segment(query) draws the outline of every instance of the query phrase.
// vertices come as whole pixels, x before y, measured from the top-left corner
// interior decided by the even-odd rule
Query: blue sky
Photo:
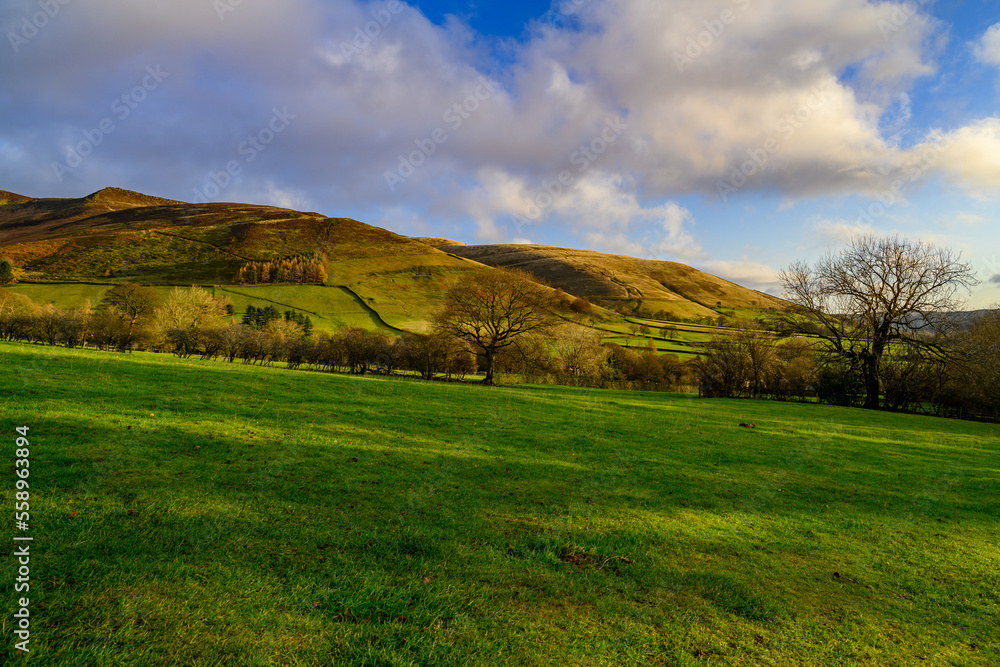
[[[105,0],[60,4],[46,16],[35,0],[8,0],[0,12],[0,188],[38,197],[81,196],[110,184],[186,201],[246,201],[349,216],[405,234],[449,237],[469,243],[533,242],[684,262],[748,286],[780,294],[777,273],[795,259],[813,260],[861,233],[897,234],[959,249],[984,281],[969,303],[982,308],[1000,302],[1000,9],[993,0],[887,1],[845,0],[577,0],[550,2],[290,0],[278,4],[255,0]]]
[[[466,23],[480,34],[493,37],[518,38],[522,37],[529,23],[546,14],[551,8],[551,3],[543,1],[501,2],[486,0],[454,1],[442,1],[420,2],[414,4],[428,19],[437,24],[444,25],[448,16],[453,16]]]

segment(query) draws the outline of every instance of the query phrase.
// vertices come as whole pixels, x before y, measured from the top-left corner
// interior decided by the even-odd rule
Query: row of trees
[[[284,320],[274,320],[260,330],[240,324],[190,329],[174,329],[166,334],[167,347],[178,355],[265,365],[284,363],[290,367],[359,374],[390,374],[396,371],[411,371],[428,380],[438,377],[464,379],[470,372],[488,372],[487,359],[474,351],[469,343],[440,330],[433,333],[398,336],[356,328],[341,329],[331,334],[322,332],[310,337]],[[632,350],[615,345],[601,345],[598,338],[574,332],[558,340],[555,346],[542,337],[521,337],[516,344],[504,347],[493,358],[493,371],[522,375],[536,380],[544,377],[575,385],[613,387],[638,387],[675,386],[688,378],[689,369],[672,355],[658,355],[654,348]]]
[[[355,373],[412,371],[427,379],[462,377],[481,370],[487,383],[493,383],[497,372],[562,378],[575,384],[598,386],[654,385],[679,382],[687,370],[676,358],[657,355],[655,348],[631,349],[602,344],[598,333],[570,324],[556,330],[550,308],[560,308],[559,296],[541,288],[523,274],[490,272],[455,287],[431,334],[395,336],[355,328],[313,334],[310,318],[294,311],[279,312],[275,307],[248,307],[239,324],[232,321],[233,309],[229,301],[201,288],[175,289],[162,301],[155,289],[127,283],[110,288],[97,308],[62,310],[52,306],[35,306],[26,297],[6,291],[0,297],[0,338],[72,347],[91,345],[104,350],[129,351],[139,349],[250,364],[286,363],[291,368],[304,367]]]
[[[232,306],[197,288],[174,291],[164,304],[151,307],[147,288],[119,286],[110,290],[97,315],[59,318],[57,313],[39,311],[31,322],[32,336],[39,341],[70,344],[90,334],[121,349],[147,327],[140,322],[152,307],[149,328],[162,336],[152,342],[181,355],[223,356],[256,364],[280,361],[361,372],[409,368],[428,378],[440,373],[462,374],[477,365],[484,374],[484,383],[493,384],[497,371],[552,375],[611,386],[618,382],[646,384],[680,383],[690,371],[696,374],[703,395],[794,398],[816,395],[825,401],[873,408],[930,410],[961,416],[998,416],[998,325],[995,312],[970,324],[954,316],[959,292],[976,284],[970,267],[951,252],[895,238],[858,238],[843,253],[827,255],[815,268],[795,263],[781,278],[794,307],[763,323],[736,323],[736,331],[711,341],[701,359],[686,366],[654,349],[632,350],[602,344],[597,334],[569,324],[557,331],[557,323],[586,308],[563,293],[540,286],[531,276],[518,271],[498,270],[478,272],[449,291],[443,308],[434,318],[434,334],[394,339],[353,329],[312,340],[299,316],[277,317],[276,309],[250,309],[241,325],[227,325],[221,319]],[[0,335],[11,335],[11,328],[0,321]]]
[[[188,289],[176,288],[163,300],[153,288],[127,283],[110,288],[97,308],[92,308],[89,301],[81,308],[64,310],[51,305],[38,306],[25,296],[5,290],[0,290],[0,339],[64,345],[71,347],[93,345],[99,348],[124,351],[136,349],[162,349],[166,333],[177,330],[193,330],[205,322],[210,322],[234,313],[232,305],[227,299],[215,296],[207,290],[195,287]]]
[[[705,352],[693,364],[701,395],[707,397],[779,398],[804,400],[815,393],[817,374],[817,355],[813,344],[806,339],[794,338],[781,341],[770,332],[763,330],[754,322],[745,321],[738,323],[735,333],[714,337],[706,346]]]
[[[829,350],[816,338],[779,339],[769,332],[745,323],[736,335],[717,337],[706,345],[706,352],[692,364],[700,392],[705,397],[770,398],[785,400],[803,400],[815,398],[828,404],[862,407],[868,403],[867,382],[863,368]],[[973,320],[970,325],[948,338],[948,356],[925,357],[906,352],[884,355],[879,366],[880,407],[887,410],[917,412],[942,416],[995,420],[1000,419],[1000,311],[991,311]]]

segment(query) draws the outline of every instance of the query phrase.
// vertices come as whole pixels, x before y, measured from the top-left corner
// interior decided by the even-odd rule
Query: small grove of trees
[[[101,310],[120,319],[123,326],[127,328],[126,335],[132,335],[138,322],[151,316],[156,307],[160,305],[160,297],[154,289],[133,283],[116,285],[107,290],[99,306]]]
[[[758,323],[749,321],[737,322],[735,333],[713,337],[706,345],[706,352],[693,363],[701,395],[707,397],[804,399],[815,389],[816,371],[815,349],[808,341],[796,338],[780,341],[770,332],[762,329]]]
[[[327,277],[326,261],[323,257],[315,256],[310,258],[301,256],[287,259],[249,263],[240,268],[236,276],[236,283],[243,285],[281,283],[306,284],[325,284]]]
[[[957,371],[946,373],[943,382],[945,387],[942,412],[947,416],[1000,421],[1000,309],[995,308],[978,316],[956,337],[956,361],[949,366]],[[933,382],[941,382],[939,373],[932,376]]]
[[[676,355],[658,353],[652,340],[645,348],[626,348],[616,344],[602,343],[598,332],[580,327],[565,326],[545,337],[536,335],[522,337],[499,353],[495,362],[498,372],[522,375],[526,381],[540,381],[579,386],[626,389],[657,389],[674,388],[690,384],[690,366],[681,362]]]
[[[273,321],[283,319],[287,322],[292,322],[301,327],[303,334],[307,337],[311,334],[314,326],[310,317],[298,311],[286,310],[282,315],[273,304],[262,308],[249,305],[246,310],[241,322],[242,324],[258,330],[263,329]]]
[[[477,369],[477,360],[465,342],[441,332],[435,332],[430,334],[411,334],[403,338],[400,356],[406,367],[419,373],[425,379],[430,380],[438,374],[444,374],[447,379],[454,376],[463,377]]]
[[[821,402],[845,406],[864,406],[867,396],[866,380],[860,367],[828,348],[821,337],[797,337],[784,339],[752,322],[741,322],[734,334],[717,336],[707,343],[705,353],[693,363],[701,396],[709,397],[794,399],[803,400],[814,397]],[[984,313],[952,332],[935,339],[943,353],[932,355],[913,353],[911,348],[901,347],[883,356],[878,370],[882,409],[970,419],[1000,421],[1000,309]]]

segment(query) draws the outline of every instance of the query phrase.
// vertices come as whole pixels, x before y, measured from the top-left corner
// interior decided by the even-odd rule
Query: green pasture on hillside
[[[350,327],[389,331],[393,330],[381,321],[377,313],[364,306],[359,298],[348,289],[341,287],[313,285],[268,285],[264,286],[222,286],[217,289],[234,303],[236,313],[244,313],[249,305],[260,307],[274,306],[282,313],[286,310],[294,309],[309,315],[317,330],[330,331]]]
[[[362,299],[343,287],[313,285],[229,285],[215,286],[207,285],[203,287],[231,300],[237,314],[236,322],[249,305],[262,308],[272,305],[282,313],[286,310],[297,310],[310,316],[317,331],[332,331],[348,327],[359,327],[373,330],[396,331],[380,320],[378,313],[362,304]],[[64,309],[80,308],[89,298],[91,306],[96,308],[111,285],[73,283],[52,284],[18,284],[5,289],[26,295],[39,305],[52,304]],[[168,286],[151,286],[164,299],[175,288]]]
[[[21,283],[5,287],[9,291],[25,295],[38,305],[45,305],[52,304],[61,309],[77,309],[81,307],[89,300],[91,307],[96,307],[100,302],[111,285],[80,283],[63,283],[53,284],[47,283],[33,284]],[[171,288],[159,288],[164,296]]]

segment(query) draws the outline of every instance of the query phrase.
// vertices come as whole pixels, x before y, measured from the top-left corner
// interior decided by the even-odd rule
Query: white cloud
[[[292,188],[282,187],[271,181],[267,181],[262,188],[261,197],[264,203],[277,207],[302,211],[306,211],[310,209],[310,204],[308,196],[304,193]]]
[[[992,117],[975,122],[943,136],[941,140],[942,149],[936,150],[936,144],[928,144],[921,158],[935,169],[941,171],[950,182],[973,195],[984,199],[995,198],[1000,190],[1000,118]],[[941,157],[936,157],[935,152]]]
[[[405,207],[394,206],[383,208],[378,216],[365,221],[370,224],[402,235],[413,236],[440,236],[442,230],[431,225],[426,219]]]
[[[778,270],[764,263],[746,259],[739,261],[708,260],[698,264],[698,268],[709,273],[730,281],[739,285],[774,295],[780,295],[782,291]]]
[[[553,225],[565,231],[580,230],[591,247],[610,252],[624,252],[626,247],[635,256],[651,258],[675,257],[690,258],[702,256],[701,248],[689,229],[696,223],[690,211],[674,202],[646,206],[639,200],[632,178],[591,170],[569,185],[559,185],[557,179],[543,179],[534,185],[501,170],[487,169],[478,174],[479,186],[465,195],[462,206],[476,221],[481,239],[500,240],[509,232],[519,236],[523,230]]]
[[[994,65],[1000,66],[1000,23],[997,23],[988,29],[981,39],[974,44],[974,51],[977,59],[984,63]]]
[[[882,128],[903,132],[910,119],[908,93],[914,81],[936,71],[928,44],[940,27],[925,11],[899,18],[902,1],[801,0],[597,0],[580,4],[571,27],[537,26],[527,42],[506,44],[503,63],[492,58],[489,43],[455,20],[439,27],[407,4],[368,40],[355,41],[380,5],[349,0],[242,3],[221,20],[206,0],[147,3],[124,0],[70,3],[0,76],[0,91],[19,103],[0,105],[0,146],[22,159],[0,166],[0,180],[17,190],[18,184],[79,192],[107,185],[110,175],[128,175],[120,184],[182,199],[231,158],[246,135],[257,132],[273,107],[287,107],[297,118],[254,163],[242,164],[246,184],[266,183],[268,201],[357,208],[388,212],[415,211],[419,220],[398,218],[405,229],[473,222],[480,240],[495,242],[529,234],[510,225],[510,216],[528,210],[551,180],[568,170],[573,181],[545,210],[537,224],[557,225],[606,248],[641,247],[647,254],[694,259],[703,255],[690,214],[672,200],[693,193],[718,194],[718,186],[749,164],[749,174],[737,193],[778,192],[793,202],[821,194],[880,193],[928,148],[927,142],[905,151]],[[944,174],[954,185],[985,195],[1000,184],[998,119],[989,117],[949,132],[953,147],[925,171]],[[48,165],[107,114],[110,100],[135,86],[146,65],[158,63],[172,74],[79,168],[59,183]],[[736,18],[681,68],[678,61],[726,9]],[[422,149],[421,163],[392,190],[385,174]],[[35,3],[18,0],[0,9],[0,19],[15,20]],[[981,41],[981,58],[991,58],[1000,33],[995,25]],[[627,125],[611,142],[602,137],[610,120],[621,116]],[[486,96],[474,97],[487,73],[501,82]]]
[[[874,229],[869,225],[859,222],[851,222],[843,220],[823,220],[816,223],[812,226],[814,235],[823,247],[840,247],[859,237],[875,233]]]
[[[968,212],[956,212],[948,215],[942,222],[943,227],[968,227],[980,225],[988,220],[980,215]]]

